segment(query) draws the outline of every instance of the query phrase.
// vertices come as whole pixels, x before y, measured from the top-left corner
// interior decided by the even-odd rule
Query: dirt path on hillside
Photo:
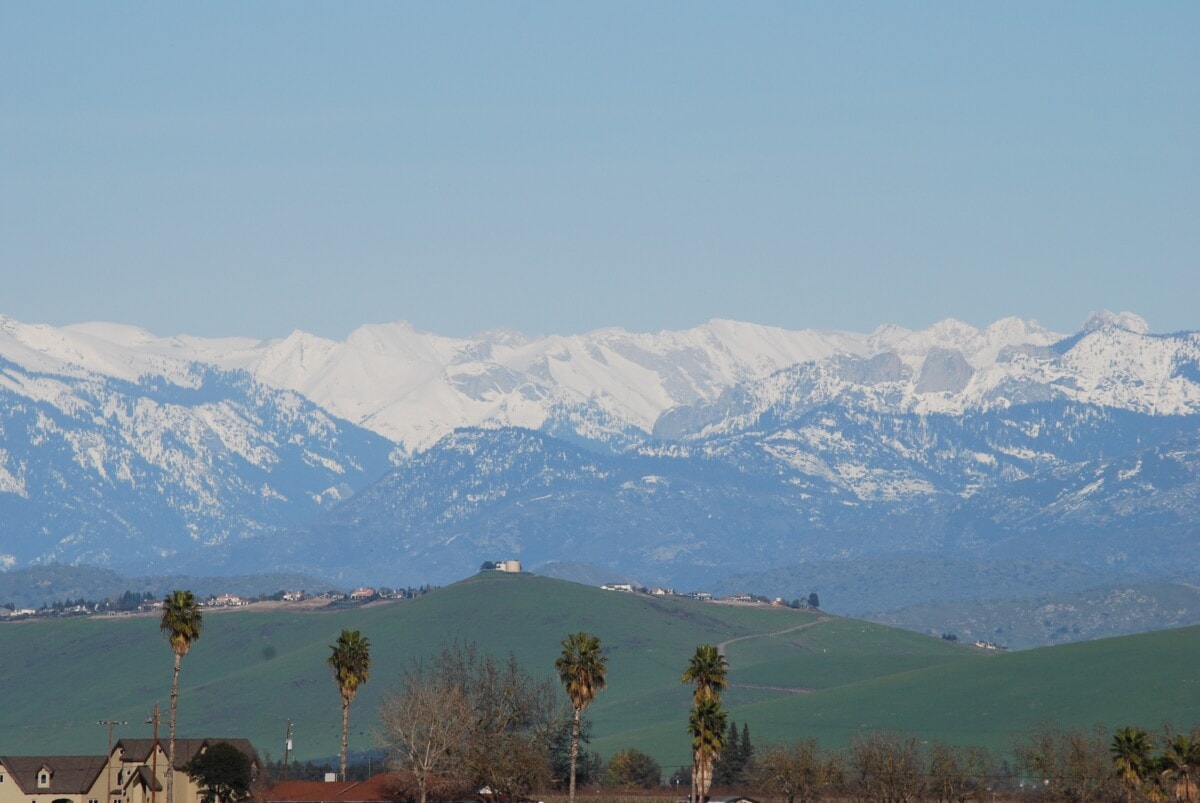
[[[759,638],[771,638],[799,631],[832,620],[830,616],[822,616],[812,621],[774,632],[747,635],[726,640],[716,645],[719,654],[724,656],[728,645],[741,641]],[[812,693],[815,689],[807,687],[786,687],[755,684],[732,684],[728,687],[782,692],[793,694],[803,694]]]

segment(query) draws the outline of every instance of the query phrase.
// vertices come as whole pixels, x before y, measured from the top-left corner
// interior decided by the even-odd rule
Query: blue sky
[[[161,334],[283,336],[295,328],[339,338],[359,324],[404,319],[423,329],[459,336],[502,325],[534,334],[620,326],[639,331],[684,328],[718,316],[781,326],[869,330],[884,321],[917,328],[951,316],[979,326],[1012,314],[1073,331],[1093,309],[1129,309],[1146,317],[1155,332],[1200,326],[1200,3],[340,3],[111,4],[7,2],[0,9],[0,313],[28,322],[122,321]]]

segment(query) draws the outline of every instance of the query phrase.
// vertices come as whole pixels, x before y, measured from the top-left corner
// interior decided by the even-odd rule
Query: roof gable
[[[176,753],[174,765],[177,770],[183,771],[194,757],[208,747],[221,742],[226,742],[232,745],[247,756],[256,768],[262,765],[251,741],[243,738],[209,738],[183,739],[177,738],[175,743]],[[114,744],[114,754],[119,754],[123,762],[142,764],[149,762],[155,743],[153,739],[123,739]],[[157,745],[165,758],[168,748],[168,743],[160,738]]]
[[[101,756],[2,756],[0,760],[10,777],[25,794],[83,794],[91,791],[105,767],[107,757]],[[44,772],[49,775],[48,784],[39,785],[39,775]]]

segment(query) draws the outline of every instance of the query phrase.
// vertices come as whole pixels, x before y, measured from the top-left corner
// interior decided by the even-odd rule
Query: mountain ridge
[[[576,562],[604,573],[679,587],[715,586],[731,575],[750,577],[768,567],[927,553],[983,565],[1042,559],[1101,573],[1097,586],[1153,580],[1180,582],[1200,522],[1200,332],[1157,334],[1131,313],[1097,313],[1070,337],[1012,317],[979,329],[950,318],[918,332],[884,324],[869,334],[788,330],[720,320],[684,331],[641,334],[606,328],[585,335],[530,337],[505,329],[466,339],[430,335],[403,323],[365,326],[338,342],[296,332],[283,340],[159,338],[135,327],[96,323],[57,328],[0,319],[0,511],[8,525],[0,566],[141,560],[149,571],[169,571],[172,560],[196,561],[211,572],[237,573],[238,564],[353,581],[411,585],[446,582],[487,561],[511,556],[532,565]],[[812,592],[800,569],[782,597]],[[1054,590],[1044,586],[1024,589],[1029,598]],[[894,599],[896,609],[921,600]]]

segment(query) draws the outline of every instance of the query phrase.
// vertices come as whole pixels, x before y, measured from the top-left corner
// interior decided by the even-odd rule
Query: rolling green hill
[[[414,599],[330,612],[256,609],[206,613],[204,633],[182,665],[179,735],[244,735],[275,759],[281,756],[286,720],[294,721],[295,755],[301,759],[335,755],[340,725],[338,693],[324,661],[341,628],[359,629],[372,641],[372,676],[352,706],[352,750],[372,748],[376,708],[406,662],[456,640],[499,654],[512,650],[532,673],[551,676],[560,641],[569,631],[586,630],[600,636],[609,657],[609,685],[588,710],[594,724],[592,748],[606,756],[631,745],[655,755],[667,768],[687,761],[686,721],[691,692],[678,678],[696,644],[727,642],[731,687],[725,698],[733,719],[749,724],[756,742],[813,735],[832,745],[843,743],[861,726],[916,731],[924,737],[1008,747],[1010,735],[1052,716],[1063,722],[1157,725],[1164,720],[1191,724],[1200,721],[1200,627],[1015,653],[991,653],[883,626],[803,611],[733,606],[615,593],[547,578],[487,573]],[[116,736],[149,736],[146,720],[156,700],[167,707],[172,657],[153,616],[11,622],[0,627],[0,754],[103,752],[107,734],[98,719],[128,720]]]

